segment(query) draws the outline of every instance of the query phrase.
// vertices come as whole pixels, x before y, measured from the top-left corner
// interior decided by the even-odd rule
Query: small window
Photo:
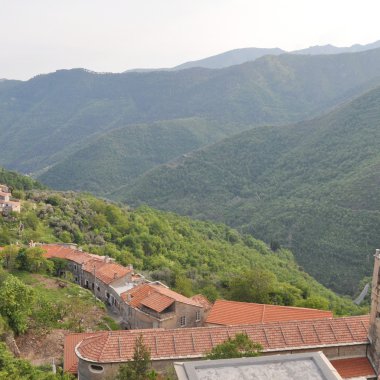
[[[200,311],[197,311],[196,314],[196,322],[199,322],[201,319],[201,315]]]
[[[100,287],[98,286],[97,286],[97,291],[101,292],[100,291]]]
[[[104,370],[103,366],[92,364],[88,366],[90,367],[89,368],[91,372],[96,373],[102,373]]]
[[[74,269],[76,272],[77,268],[77,265],[75,263],[74,265]]]
[[[75,282],[78,283],[78,277],[75,277]]]
[[[186,325],[186,316],[182,316],[180,319],[180,325],[181,327],[185,327]]]

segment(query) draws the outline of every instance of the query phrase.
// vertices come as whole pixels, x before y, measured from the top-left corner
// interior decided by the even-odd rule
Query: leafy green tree
[[[24,333],[27,329],[28,325],[28,318],[32,311],[32,306],[34,302],[34,293],[32,288],[22,283],[19,279],[12,275],[8,275],[0,287],[0,314],[7,320],[10,327],[18,334]]]
[[[322,297],[315,295],[311,296],[305,300],[299,302],[298,306],[306,307],[311,308],[323,310],[328,310],[329,308],[329,304],[328,300]]]
[[[234,338],[229,338],[225,341],[214,347],[206,356],[207,359],[215,360],[216,359],[223,359],[260,356],[263,348],[261,344],[253,342],[246,333],[237,333]]]
[[[32,247],[34,248],[21,249],[18,254],[17,259],[19,269],[31,272],[38,273],[42,273],[53,272],[54,264],[43,256],[44,252],[41,248],[37,247]]]
[[[155,379],[155,370],[149,370],[151,366],[150,357],[150,352],[144,343],[143,337],[141,334],[135,341],[133,360],[124,365],[120,365],[119,371],[117,375],[116,380],[140,380]]]
[[[0,257],[4,268],[8,270],[12,270],[15,269],[16,265],[16,259],[19,251],[19,247],[15,245],[9,245],[11,246],[7,246],[1,251],[0,252]]]
[[[33,366],[25,360],[13,357],[11,353],[6,348],[5,344],[0,342],[0,379],[3,380],[7,379],[24,380],[74,380],[74,377],[70,374],[65,373],[59,368],[56,374],[50,371],[44,371],[38,368]]]
[[[233,277],[230,284],[231,293],[230,291],[231,299],[238,301],[263,303],[270,303],[271,299],[271,293],[273,293],[275,289],[276,279],[275,275],[269,271],[256,268],[256,269],[247,270]]]

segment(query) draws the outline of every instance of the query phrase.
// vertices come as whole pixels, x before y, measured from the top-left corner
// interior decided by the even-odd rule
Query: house
[[[205,323],[206,326],[235,325],[250,324],[303,320],[312,319],[333,318],[333,313],[329,311],[298,307],[270,305],[222,300],[216,300],[210,311]]]
[[[223,318],[211,312],[207,318],[211,325],[204,327],[165,329],[153,329],[97,332],[92,335],[77,336],[75,342],[69,335],[65,338],[65,358],[70,356],[70,362],[65,363],[65,368],[76,368],[79,380],[101,380],[114,375],[121,364],[132,360],[136,338],[142,335],[146,346],[150,349],[153,368],[159,370],[174,362],[188,362],[202,359],[212,348],[238,333],[246,333],[252,341],[262,343],[264,356],[278,354],[294,354],[322,352],[343,379],[375,379],[380,373],[380,250],[376,250],[372,286],[371,315],[333,318],[328,313],[316,311],[314,316],[309,309],[292,310],[296,308],[289,308],[290,315],[282,308],[271,308],[266,305],[264,311],[262,305],[255,305],[248,311],[259,310],[260,319],[257,314],[253,324],[251,319],[248,324],[234,324],[241,321],[234,315],[235,307],[231,315]],[[214,310],[221,310],[219,306]],[[72,355],[66,355],[68,351]]]
[[[152,328],[169,328],[202,326],[204,319],[204,309],[202,305],[194,299],[186,297],[178,293],[171,290],[166,286],[159,282],[153,282],[149,283],[143,283],[124,292],[120,295],[124,301],[123,307],[124,319],[129,321],[129,328],[133,329]]]
[[[147,280],[140,274],[135,273],[131,265],[125,267],[117,263],[112,259],[106,256],[100,256],[81,251],[74,244],[47,244],[39,246],[45,251],[44,256],[49,259],[64,259],[67,265],[59,271],[61,276],[70,273],[74,282],[92,291],[97,298],[105,302],[123,317],[123,324],[130,329],[163,327],[167,328],[197,326],[201,326],[205,320],[204,309],[201,303],[171,290],[161,282],[151,282]]]
[[[291,321],[246,325],[168,329],[153,329],[98,332],[90,336],[86,335],[76,346],[65,344],[65,351],[76,352],[78,364],[73,362],[65,363],[65,368],[77,366],[79,380],[100,379],[105,379],[114,375],[120,364],[131,360],[133,356],[135,340],[142,334],[146,345],[150,350],[153,367],[158,370],[162,370],[174,362],[202,359],[207,352],[217,345],[238,333],[246,333],[253,341],[262,343],[264,355],[283,354],[322,351],[327,358],[335,365],[339,366],[341,360],[355,358],[367,369],[370,363],[366,355],[369,344],[368,336],[369,316],[329,318],[311,320]],[[365,374],[373,378],[374,374],[373,368],[370,373]]]
[[[0,212],[4,214],[8,214],[10,212],[20,212],[21,210],[21,204],[19,200],[17,199],[12,198],[10,189],[5,185],[0,184]]]

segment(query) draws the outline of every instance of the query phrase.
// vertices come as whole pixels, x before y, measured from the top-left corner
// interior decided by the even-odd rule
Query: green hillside
[[[339,297],[318,283],[297,266],[290,251],[283,249],[271,250],[264,243],[221,224],[197,221],[170,213],[161,212],[145,207],[132,210],[109,203],[86,194],[53,192],[45,190],[32,190],[23,193],[22,213],[0,218],[0,245],[7,245],[16,241],[26,243],[31,240],[42,242],[74,242],[92,252],[113,257],[123,264],[132,263],[136,269],[152,279],[163,281],[173,288],[187,295],[201,292],[211,299],[220,297],[252,301],[266,300],[273,303],[334,309],[336,315],[358,313],[365,311],[353,305],[351,300]],[[252,289],[248,296],[239,290],[244,281],[255,275],[267,278],[265,297],[255,293],[258,289]],[[250,288],[248,282],[243,289]]]
[[[181,155],[205,145],[209,144],[229,135],[234,130],[241,131],[242,126],[235,126],[231,123],[227,125],[197,118],[158,122],[147,125],[129,126],[111,131],[99,137],[74,153],[65,158],[38,177],[43,183],[60,190],[83,190],[90,191],[99,195],[104,195],[111,192],[128,183],[143,173],[156,166],[167,162]]]
[[[274,240],[291,249],[305,270],[327,286],[342,293],[354,293],[361,278],[371,273],[372,266],[370,257],[375,248],[380,247],[380,203],[378,195],[380,162],[378,143],[380,139],[380,88],[377,88],[324,117],[292,126],[258,128],[225,140],[180,161],[176,165],[164,166],[150,172],[130,186],[119,191],[115,196],[133,204],[147,203],[154,207],[171,210],[197,218],[203,218],[227,223],[268,242]]]
[[[0,86],[0,144],[2,148],[0,164],[10,169],[35,173],[56,164],[85,146],[91,140],[111,130],[137,124],[148,124],[159,121],[194,118],[213,120],[224,125],[234,124],[233,130],[224,130],[223,133],[234,134],[239,124],[243,130],[249,125],[284,124],[312,117],[345,100],[366,90],[380,79],[380,49],[360,53],[323,56],[281,55],[263,57],[253,62],[217,70],[205,69],[192,69],[169,72],[98,74],[79,69],[58,71],[51,74],[38,76],[26,82],[19,81]],[[183,141],[176,141],[176,145],[182,145]]]

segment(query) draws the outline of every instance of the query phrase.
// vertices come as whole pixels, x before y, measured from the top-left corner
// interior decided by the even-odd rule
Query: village
[[[123,267],[107,257],[102,257],[84,252],[69,244],[51,244],[39,246],[46,252],[45,257],[67,260],[67,269],[76,283],[87,289],[121,315],[126,330],[70,334],[65,337],[64,354],[64,370],[78,376],[80,380],[105,379],[116,375],[119,365],[132,360],[135,340],[141,335],[150,351],[153,368],[159,371],[173,364],[180,379],[194,379],[189,374],[194,366],[207,362],[198,362],[210,349],[241,332],[247,334],[253,341],[262,344],[264,357],[269,356],[262,365],[272,366],[274,362],[291,363],[289,370],[298,373],[302,367],[296,360],[316,362],[331,379],[350,379],[355,378],[376,379],[374,368],[378,368],[380,361],[379,327],[380,301],[378,290],[380,286],[380,251],[376,252],[375,259],[371,316],[336,317],[329,311],[313,309],[218,300],[212,305],[204,296],[198,295],[189,298],[171,290],[162,283],[149,281],[129,267]],[[250,358],[249,365],[255,368],[255,360]],[[217,366],[229,366],[228,360]],[[215,368],[208,362],[207,370]],[[243,367],[248,364],[243,362],[237,364]],[[61,275],[65,276],[66,272],[62,270]]]
[[[161,281],[152,281],[135,271],[132,265],[123,266],[108,256],[102,256],[86,252],[73,243],[38,243],[31,241],[29,247],[42,249],[44,258],[58,262],[58,278],[69,280],[92,293],[95,299],[104,303],[110,315],[116,317],[121,329],[116,331],[88,331],[66,334],[64,338],[63,367],[65,372],[76,376],[81,380],[98,380],[114,378],[122,364],[129,363],[133,358],[136,342],[141,336],[150,354],[153,369],[159,373],[173,366],[179,379],[198,379],[195,374],[202,370],[214,373],[215,378],[221,378],[223,371],[239,372],[248,370],[259,373],[264,368],[269,371],[281,363],[295,378],[307,368],[308,373],[321,372],[326,379],[375,379],[380,363],[380,293],[380,250],[376,251],[373,277],[371,314],[363,316],[335,317],[331,311],[299,307],[231,301],[218,299],[213,303],[201,294],[187,297],[171,289]],[[234,360],[228,359],[211,362],[202,360],[213,348],[241,333],[262,346],[261,357]],[[3,213],[22,211],[20,201],[12,200],[8,186],[1,185]],[[315,368],[308,367],[311,362]]]

